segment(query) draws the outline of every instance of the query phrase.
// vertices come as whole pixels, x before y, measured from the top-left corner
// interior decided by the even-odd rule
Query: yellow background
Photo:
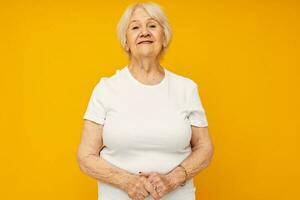
[[[299,151],[299,85],[300,9],[299,1],[283,0],[255,1],[228,1],[157,1],[164,9],[170,20],[174,33],[172,44],[161,64],[168,69],[193,79],[199,84],[199,92],[206,110],[209,123],[209,127],[215,147],[215,154],[212,164],[196,176],[197,200],[300,200],[299,181],[300,176]],[[117,40],[115,28],[120,16],[130,1],[62,0],[46,1],[1,1],[0,12],[0,51],[1,127],[0,154],[1,158],[0,171],[0,198],[4,200],[30,199],[34,200],[67,199],[97,199],[97,185],[95,180],[80,172],[76,159],[76,153],[81,134],[82,118],[92,89],[102,76],[109,76],[127,64],[127,59]]]

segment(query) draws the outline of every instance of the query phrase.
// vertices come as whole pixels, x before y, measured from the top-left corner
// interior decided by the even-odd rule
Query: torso
[[[103,129],[103,143],[105,146],[100,153],[101,157],[116,166],[138,175],[138,171],[149,172],[153,171],[164,174],[169,172],[191,154],[191,148],[190,144],[191,134],[191,127],[187,118],[186,102],[188,89],[192,86],[189,79],[177,75],[165,69],[166,76],[157,84],[153,85],[145,85],[134,78],[129,72],[126,66],[111,77],[105,79],[105,85],[110,93],[107,102],[109,101],[105,123]],[[98,181],[99,185],[99,196],[101,200],[122,200],[128,198],[127,194],[123,191],[110,185]],[[195,189],[192,178],[185,186],[171,193],[161,200],[194,200]]]

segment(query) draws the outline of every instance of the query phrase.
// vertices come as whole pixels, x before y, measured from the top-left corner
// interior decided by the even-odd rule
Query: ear
[[[164,48],[166,48],[167,44],[166,38],[164,38],[163,45]]]
[[[126,39],[125,45],[125,49],[128,53],[129,49],[128,44],[127,45],[127,41]]]

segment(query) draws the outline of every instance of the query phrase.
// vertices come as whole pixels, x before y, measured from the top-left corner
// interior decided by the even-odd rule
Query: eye
[[[131,29],[137,29],[138,27],[139,26],[135,26]]]
[[[151,28],[155,28],[157,26],[155,25],[150,25]]]

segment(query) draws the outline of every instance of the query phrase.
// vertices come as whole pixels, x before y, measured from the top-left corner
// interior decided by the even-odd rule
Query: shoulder
[[[192,90],[197,87],[198,87],[197,83],[192,79],[186,76],[181,75],[172,71],[168,70],[169,75],[169,79],[171,83],[172,84],[176,86],[176,88],[181,88],[187,90]]]
[[[103,76],[100,77],[96,85],[96,87],[101,88],[104,90],[106,90],[113,89],[115,85],[116,85],[121,81],[122,75],[122,70],[118,69],[116,69],[114,73],[109,75]]]

